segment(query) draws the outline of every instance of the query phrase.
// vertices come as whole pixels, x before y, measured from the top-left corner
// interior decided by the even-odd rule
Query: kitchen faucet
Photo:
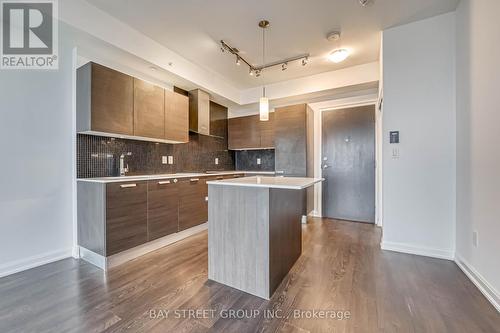
[[[120,176],[125,176],[128,171],[129,173],[129,168],[128,163],[125,167],[124,159],[125,161],[125,156],[130,156],[133,154],[130,152],[126,152],[128,153],[123,153],[120,155],[119,168],[119,172]]]

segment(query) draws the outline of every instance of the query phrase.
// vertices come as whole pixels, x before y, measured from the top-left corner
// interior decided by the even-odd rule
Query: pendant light
[[[259,109],[260,121],[268,121],[269,119],[269,101],[266,95],[265,85],[263,85],[263,91],[262,96],[259,101]],[[263,20],[259,22],[259,27],[262,28],[262,57],[263,59],[262,66],[265,66],[265,30],[269,25],[269,21],[265,20]]]

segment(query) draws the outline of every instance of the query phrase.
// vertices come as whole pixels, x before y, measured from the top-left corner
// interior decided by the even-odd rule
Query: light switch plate
[[[393,148],[392,151],[392,158],[395,159],[399,159],[400,155],[399,148]]]
[[[174,163],[173,156],[168,156],[168,164],[172,165]]]
[[[257,158],[257,165],[261,165],[261,158]]]
[[[167,156],[162,156],[162,164],[168,164]]]

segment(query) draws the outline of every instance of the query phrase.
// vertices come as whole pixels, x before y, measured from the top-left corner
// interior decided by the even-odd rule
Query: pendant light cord
[[[265,29],[267,28],[263,27],[262,30],[263,31],[262,38],[262,57],[263,61],[262,65],[262,69],[261,71],[263,72],[265,64]],[[263,87],[263,97],[266,97],[265,86],[264,84]],[[263,74],[262,72],[261,75]]]

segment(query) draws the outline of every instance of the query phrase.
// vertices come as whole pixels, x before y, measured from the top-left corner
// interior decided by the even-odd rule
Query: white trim
[[[87,249],[83,247],[79,247],[79,255],[81,259],[104,270],[105,271],[107,270],[106,261],[106,257],[103,256]]]
[[[314,157],[314,178],[322,178],[322,120],[321,113],[331,111],[370,105],[375,105],[377,110],[378,93],[372,93],[370,94],[338,99],[314,103],[310,103],[309,105],[314,112],[314,144],[315,148]],[[314,206],[315,216],[322,217],[322,183],[315,185]],[[381,187],[375,187],[376,195],[381,195]],[[375,155],[375,157],[377,166],[382,164]],[[381,148],[382,142],[376,142],[376,146],[380,145],[380,150]],[[376,222],[378,215],[378,207],[376,207]]]
[[[48,252],[34,256],[10,262],[0,265],[0,277],[2,277],[43,265],[67,258],[72,257],[72,248],[67,248],[69,249],[64,249],[53,251]]]
[[[77,213],[77,174],[76,147],[77,143],[76,126],[76,78],[78,57],[77,52],[76,46],[72,51],[72,112],[71,116],[72,122],[72,142],[71,154],[72,162],[72,177],[71,181],[72,191],[72,247],[73,245],[72,255],[75,259],[79,259],[78,240]]]
[[[458,266],[464,273],[480,291],[494,307],[500,314],[500,295],[490,283],[471,265],[467,261],[457,254],[455,258],[455,262]]]
[[[454,252],[451,250],[438,249],[419,246],[419,245],[399,243],[393,242],[386,242],[382,241],[380,244],[382,250],[385,250],[397,252],[417,255],[429,257],[449,260],[453,261],[455,257]]]

